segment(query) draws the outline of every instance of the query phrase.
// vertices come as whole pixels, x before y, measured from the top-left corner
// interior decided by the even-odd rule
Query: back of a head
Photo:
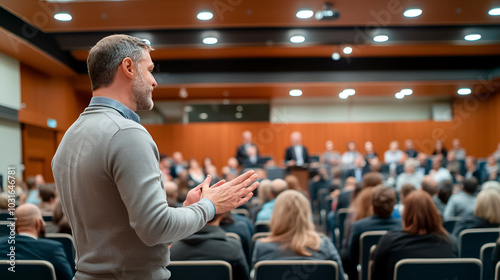
[[[476,209],[475,207],[474,215],[487,221],[491,224],[500,224],[500,193],[494,189],[489,189],[483,190],[478,194],[476,201]]]
[[[484,182],[481,186],[481,189],[484,190],[489,189],[493,189],[500,193],[500,182],[494,181],[486,181],[488,182]]]
[[[163,183],[165,184],[164,185],[167,197],[177,197],[178,191],[178,186],[175,182],[171,181],[167,181]]]
[[[378,186],[373,189],[372,198],[373,213],[382,218],[387,218],[391,216],[393,211],[394,206],[396,203],[396,193],[394,189],[389,187],[382,186]]]
[[[115,77],[118,68],[124,59],[128,57],[134,62],[138,62],[142,56],[144,50],[149,51],[153,49],[145,42],[141,39],[126,35],[116,34],[101,39],[90,51],[87,61],[87,65],[93,91],[111,85]]]
[[[363,188],[360,192],[355,198],[352,202],[350,208],[354,213],[354,220],[356,221],[370,216],[373,214],[372,201],[372,195],[374,190],[373,186],[368,188]],[[382,186],[384,185],[379,185]]]
[[[300,255],[311,255],[305,248],[310,248],[316,250],[319,248],[319,236],[314,230],[314,225],[311,220],[311,210],[309,201],[302,193],[295,190],[286,190],[277,196],[270,223],[271,233],[269,240],[273,242],[282,242],[286,246],[290,246],[292,250]]]
[[[51,199],[55,199],[56,195],[56,189],[55,184],[51,183],[53,184],[48,184],[40,185],[39,188],[39,195],[43,202],[51,202]]]
[[[412,192],[416,190],[415,186],[410,183],[405,183],[407,184],[402,185],[400,193],[400,197],[403,204],[404,204],[404,199]]]
[[[270,189],[272,196],[276,198],[280,193],[288,189],[288,185],[286,181],[282,179],[276,179],[271,182],[271,187]]]
[[[425,176],[421,183],[421,189],[426,192],[430,195],[432,196],[438,193],[438,184],[432,177],[428,175],[429,176]]]
[[[271,180],[267,179],[265,179],[261,181],[257,190],[257,195],[261,203],[265,203],[271,200],[271,195],[270,191],[271,187]]]
[[[381,174],[377,172],[369,172],[364,175],[362,179],[362,184],[363,188],[372,187],[376,186],[383,183],[383,179]]]
[[[300,185],[300,183],[297,177],[297,176],[291,174],[286,176],[285,176],[284,180],[286,181],[288,188],[288,189],[292,189],[300,191],[302,189]]]
[[[430,195],[424,191],[420,190],[410,193],[405,200],[405,206],[402,213],[403,227],[403,231],[412,234],[447,234],[442,225],[442,221],[439,212]]]
[[[31,230],[36,229],[36,221],[41,219],[43,220],[41,212],[39,208],[33,204],[28,203],[20,205],[15,211],[16,225],[16,231],[19,233],[25,232],[27,230]]]
[[[449,199],[453,192],[453,182],[450,180],[442,180],[438,185],[439,192],[438,193],[438,198],[445,204],[447,203]]]
[[[32,190],[36,188],[36,178],[33,176],[29,176],[29,178],[28,176],[26,180],[25,183],[26,181],[26,185],[28,189],[28,190]]]
[[[465,192],[472,195],[476,192],[479,184],[478,185],[478,180],[474,177],[470,177],[472,178],[468,178],[463,181],[463,188],[464,192]]]

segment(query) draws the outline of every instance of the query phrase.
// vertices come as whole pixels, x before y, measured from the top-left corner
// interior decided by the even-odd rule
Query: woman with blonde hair
[[[338,263],[340,279],[344,280],[344,274],[340,257],[336,249],[330,240],[325,236],[321,237],[315,230],[314,224],[311,220],[312,215],[309,201],[305,198],[303,194],[295,190],[286,190],[278,195],[274,207],[270,223],[271,232],[269,237],[261,239],[255,243],[252,261],[254,265],[257,261],[268,260],[289,260],[293,259],[314,260],[332,260]]]
[[[462,217],[456,224],[453,231],[453,235],[458,238],[459,235],[462,230],[476,228],[496,228],[500,226],[500,194],[497,190],[493,189],[488,189],[480,191],[476,199],[476,205],[473,216],[472,214]]]

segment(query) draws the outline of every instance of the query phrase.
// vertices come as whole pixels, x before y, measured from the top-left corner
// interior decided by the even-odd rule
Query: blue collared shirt
[[[108,107],[114,109],[120,113],[124,118],[132,120],[138,123],[140,123],[140,117],[136,113],[126,106],[119,102],[113,99],[105,97],[99,97],[101,96],[97,97],[92,97],[91,101],[90,102],[89,107],[96,106],[101,106]]]

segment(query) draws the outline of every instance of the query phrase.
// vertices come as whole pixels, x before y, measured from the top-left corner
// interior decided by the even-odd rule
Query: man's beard
[[[138,65],[137,71],[138,69],[138,74],[135,79],[132,85],[132,91],[136,105],[136,111],[143,110],[151,110],[154,104],[151,97],[152,87],[145,82],[142,73]]]

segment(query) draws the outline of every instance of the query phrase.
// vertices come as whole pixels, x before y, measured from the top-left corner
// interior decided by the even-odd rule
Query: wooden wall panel
[[[24,175],[24,179],[28,176],[33,176],[40,174],[44,176],[46,182],[53,182],[53,177],[51,167],[51,161],[56,150],[57,145],[56,142],[56,133],[54,130],[30,125],[23,125],[22,131],[23,153],[23,160],[25,168]]]

